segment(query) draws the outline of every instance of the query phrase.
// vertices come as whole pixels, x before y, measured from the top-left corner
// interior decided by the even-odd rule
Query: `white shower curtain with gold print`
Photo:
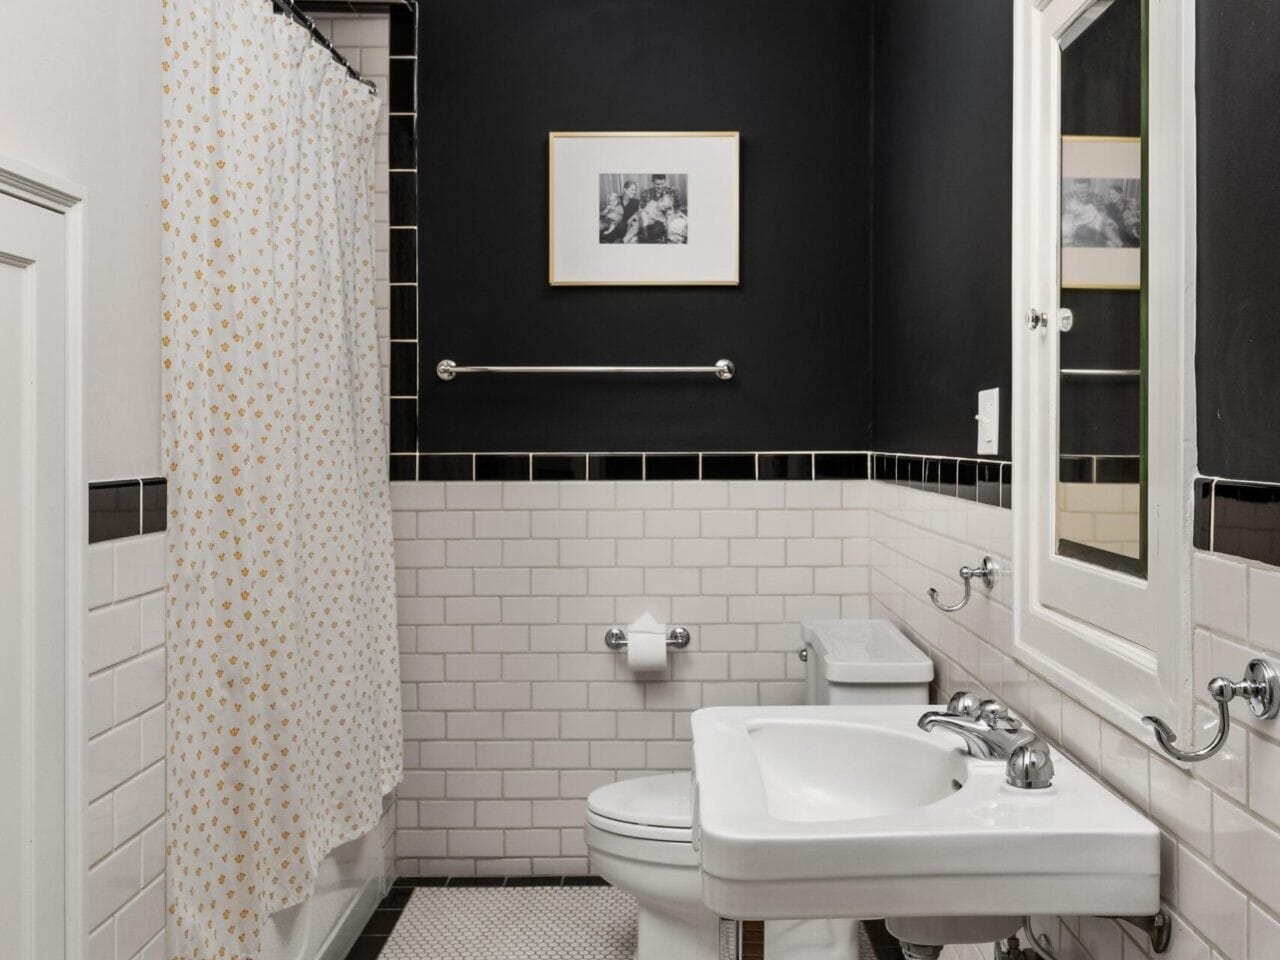
[[[380,102],[291,21],[273,14],[271,0],[163,0],[163,324],[164,444],[169,477],[168,577],[168,956],[185,960],[257,960],[263,918],[310,896],[318,866],[333,848],[376,827],[383,797],[401,778],[402,750],[392,548],[375,313],[373,223],[374,136]]]

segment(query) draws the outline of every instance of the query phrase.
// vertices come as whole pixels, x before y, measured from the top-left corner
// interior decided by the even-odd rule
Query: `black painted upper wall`
[[[433,0],[420,6],[420,117],[421,451],[562,450],[861,449],[870,441],[870,3],[841,0],[581,0]],[[737,288],[550,288],[547,283],[547,132],[554,130],[701,130],[741,130],[741,286]],[[736,380],[560,377],[474,377],[441,384],[431,371],[443,356],[465,363],[709,363],[726,356],[739,367]]]
[[[874,447],[878,450],[972,456],[976,449],[977,392],[984,388],[1001,387],[1000,457],[1009,457],[1011,392],[1010,280],[1011,266],[1012,6],[1007,0],[893,0],[877,3],[874,27],[874,222],[873,263]]]
[[[1280,481],[1280,323],[1274,314],[1280,299],[1280,187],[1276,158],[1280,155],[1280,114],[1276,95],[1280,88],[1280,5],[1271,0],[1201,0],[1197,5],[1198,242],[1197,379],[1199,469],[1203,474],[1241,479]]]

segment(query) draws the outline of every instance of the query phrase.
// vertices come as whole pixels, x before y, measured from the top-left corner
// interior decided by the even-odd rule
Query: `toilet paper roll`
[[[634,672],[647,672],[662,671],[666,669],[668,652],[665,629],[661,631],[643,630],[629,630],[627,636],[627,665]]]

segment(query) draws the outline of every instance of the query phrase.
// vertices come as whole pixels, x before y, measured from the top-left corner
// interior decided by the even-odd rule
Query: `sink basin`
[[[694,843],[700,859],[704,903],[721,916],[737,919],[944,917],[1039,914],[1078,915],[1152,914],[1159,908],[1159,833],[1155,826],[1055,750],[1057,772],[1051,788],[1022,790],[1005,784],[1003,762],[970,758],[951,734],[918,730],[922,706],[711,707],[694,713]]]
[[[775,718],[754,720],[745,725],[763,789],[767,814],[780,821],[813,822],[872,818],[933,803],[955,792],[968,772],[962,759],[946,742],[924,741],[892,729],[864,723]],[[810,758],[816,754],[828,760],[815,766]]]

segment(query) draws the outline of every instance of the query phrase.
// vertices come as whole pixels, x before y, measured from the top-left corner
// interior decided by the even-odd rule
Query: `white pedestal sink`
[[[1004,762],[974,759],[947,731],[919,731],[920,706],[830,707],[832,706],[710,708],[694,713],[694,844],[700,858],[704,903],[719,915],[734,919],[1020,917],[1024,915],[1152,915],[1159,909],[1159,833],[1154,825],[1061,755],[1055,755],[1057,771],[1052,786],[1034,791],[1006,784]]]

